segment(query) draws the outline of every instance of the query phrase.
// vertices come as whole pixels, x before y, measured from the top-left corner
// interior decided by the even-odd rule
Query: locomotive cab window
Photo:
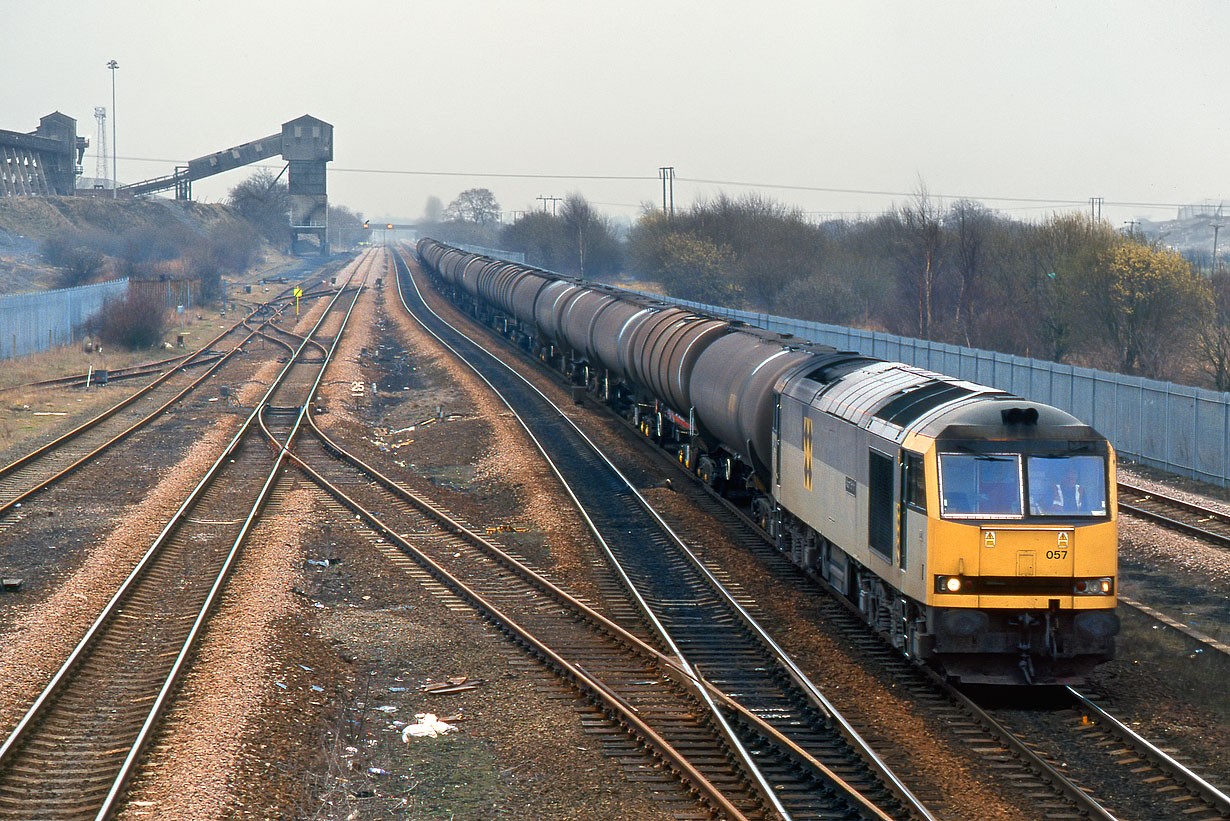
[[[1107,516],[1106,461],[1101,455],[1057,455],[1031,455],[1027,461],[1030,514],[1042,516]]]
[[[1021,518],[1023,514],[1021,457],[1016,454],[966,454],[946,453],[939,456],[941,514],[949,518]]]
[[[926,490],[923,457],[917,454],[906,452],[903,459],[903,495],[905,503],[911,508],[919,511],[926,512]]]

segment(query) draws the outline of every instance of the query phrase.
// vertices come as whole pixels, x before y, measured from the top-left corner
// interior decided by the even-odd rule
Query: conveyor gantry
[[[327,253],[327,210],[326,163],[333,159],[332,125],[308,114],[282,124],[282,132],[191,160],[187,165],[178,166],[172,174],[123,186],[118,191],[129,196],[142,196],[174,188],[176,199],[191,199],[191,182],[280,155],[288,162],[288,187],[291,201],[290,236],[292,250],[297,251],[299,242],[304,235],[317,237],[321,253]]]

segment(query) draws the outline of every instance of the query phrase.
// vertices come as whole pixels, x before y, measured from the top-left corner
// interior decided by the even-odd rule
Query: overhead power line
[[[329,172],[388,175],[512,179],[615,181],[661,181],[661,175],[569,174],[500,172],[481,172],[337,167],[330,165]],[[695,184],[796,191],[890,197],[915,197],[919,192],[877,189],[847,188],[779,183],[712,179],[675,176],[676,181]],[[1061,197],[1028,197],[997,195],[928,193],[934,199],[954,200],[965,199],[993,202],[1030,203],[1037,207],[1064,206],[1088,206],[1089,198],[1074,199]],[[1174,202],[1121,200],[1103,199],[1102,206],[1175,208],[1194,204],[1190,201]],[[122,157],[127,161],[184,164],[186,160],[140,157]],[[250,167],[276,167],[257,163]]]

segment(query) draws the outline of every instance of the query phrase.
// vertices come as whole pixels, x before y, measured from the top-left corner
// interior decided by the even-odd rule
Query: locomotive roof
[[[885,438],[901,443],[912,433],[935,437],[957,433],[979,438],[1003,431],[1007,422],[1003,412],[1016,408],[1019,412],[1010,416],[1017,420],[1029,418],[1029,430],[1040,432],[1064,427],[1064,438],[1097,436],[1090,428],[1066,412],[1044,404],[1029,401],[1000,390],[898,362],[875,362],[848,373],[827,384],[813,380],[807,373],[783,386],[783,393]]]

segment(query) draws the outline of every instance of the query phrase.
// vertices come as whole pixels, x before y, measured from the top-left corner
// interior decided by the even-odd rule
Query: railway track
[[[1230,548],[1230,515],[1207,507],[1151,490],[1146,490],[1121,481],[1118,484],[1118,502],[1119,510],[1161,525],[1183,532],[1224,549]]]
[[[696,788],[713,811],[732,818],[762,817],[755,791],[731,765],[728,754],[681,673],[653,648],[553,585],[459,521],[398,486],[318,433],[316,442],[300,441],[301,467],[334,497],[455,593],[621,723],[682,780]]]
[[[219,354],[203,355],[199,351],[162,359],[122,368],[108,369],[108,382],[159,375],[191,358],[190,365],[200,365],[214,360]],[[0,387],[0,393],[21,389],[34,389],[56,387],[86,387],[94,381],[93,370],[86,373],[73,374],[54,378]],[[204,348],[212,347],[209,343]]]
[[[168,371],[111,407],[64,434],[0,468],[0,529],[13,521],[4,522],[6,515],[17,510],[33,495],[67,476],[153,421],[214,375],[278,317],[281,309],[260,306],[209,341],[200,350],[181,360]],[[209,365],[203,372],[195,373],[193,365]]]
[[[324,362],[304,363],[305,340],[208,471],[173,516],[54,677],[0,747],[0,819],[106,819],[115,811],[184,669],[251,528],[267,500],[281,469],[284,451],[270,451],[257,427],[261,423],[274,427],[290,442],[324,371]],[[342,303],[340,290],[317,322],[312,336]],[[345,323],[342,319],[329,347],[334,350]],[[356,289],[347,316],[362,289]]]
[[[1074,688],[1046,694],[1027,711],[989,707],[929,671],[912,664],[880,637],[872,634],[847,600],[835,594],[819,600],[824,624],[839,631],[844,642],[908,692],[913,703],[951,731],[975,756],[1020,794],[1021,805],[1033,807],[1038,818],[1066,818],[1077,812],[1089,818],[1196,819],[1203,821],[1230,816],[1226,792],[1148,740]],[[688,499],[717,521],[728,537],[757,558],[775,580],[807,587],[820,581],[807,577],[767,541],[767,537],[741,511],[703,487],[694,487]],[[673,470],[679,466],[656,451],[650,452]],[[890,758],[889,764],[906,771],[906,765]],[[1029,701],[1038,697],[1027,692],[1019,698]],[[872,729],[856,725],[859,731],[869,735]],[[1010,690],[1009,702],[1020,695]]]
[[[412,277],[397,281],[406,309],[480,374],[518,416],[592,526],[629,594],[639,601],[641,617],[654,625],[653,642],[723,692],[734,694],[754,714],[774,726],[833,769],[849,772],[848,781],[872,802],[896,817],[930,817],[930,813],[852,730],[806,677],[703,566],[688,555],[688,550],[606,458],[545,397],[491,355],[431,314],[413,289]],[[757,775],[747,762],[754,753],[743,754],[750,782],[763,778],[762,795],[778,795],[782,806],[773,808],[782,816],[793,817],[791,803],[809,798],[773,787],[770,774]],[[732,747],[746,742],[731,738]],[[643,627],[623,624],[633,632]]]
[[[1175,818],[1214,818],[1230,812],[1223,794],[1170,756],[1146,754],[1151,745],[1143,739],[1115,735],[1112,752],[1117,753],[1101,766],[1101,777],[1091,773],[1087,783],[1077,784],[1065,774],[1068,759],[1062,754],[1050,759],[1037,753],[1027,738],[1038,730],[1010,729],[992,714],[944,682],[908,664],[893,649],[868,633],[863,621],[848,613],[847,640],[861,647],[859,655],[874,658],[907,686],[913,698],[924,708],[935,711],[940,722],[954,728],[957,735],[991,768],[1005,774],[1009,783],[1015,784],[1041,817],[1062,818],[1077,812],[1087,817],[1114,818],[1095,795],[1103,795],[1120,806],[1151,806],[1159,818],[1172,811]],[[775,578],[802,574],[766,541],[763,533],[725,501],[709,496],[710,508],[723,510],[725,533],[773,567]],[[1091,727],[1126,727],[1108,714],[1091,719],[1092,706],[1082,706],[1083,729],[1067,736],[1068,752],[1082,748],[1081,734],[1092,738]],[[1139,750],[1151,766],[1140,765],[1127,750]],[[1154,805],[1153,798],[1159,794],[1165,798]],[[1072,699],[1084,698],[1073,692]]]
[[[1120,480],[1118,484],[1119,511],[1183,533],[1218,548],[1230,550],[1230,514],[1197,503],[1193,503],[1155,490],[1147,490]],[[1204,648],[1230,657],[1230,645],[1144,603],[1120,593],[1117,601],[1146,617],[1181,633]]]

